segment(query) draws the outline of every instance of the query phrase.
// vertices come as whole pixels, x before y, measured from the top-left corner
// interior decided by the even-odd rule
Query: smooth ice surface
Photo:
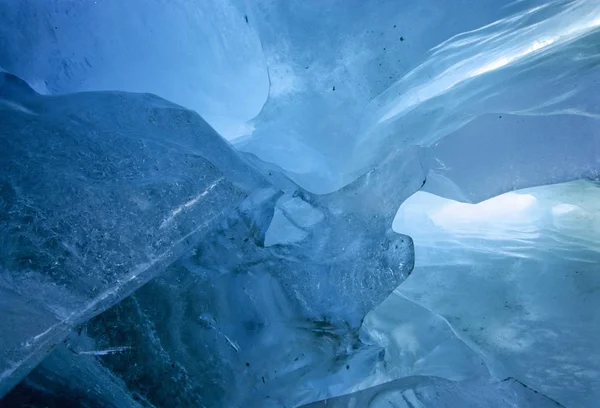
[[[520,146],[537,143],[542,134],[553,139],[571,139],[570,125],[580,125],[585,133],[576,137],[587,142],[597,127],[598,62],[597,33],[600,22],[600,4],[597,0],[567,1],[458,1],[449,6],[446,1],[428,0],[398,4],[394,2],[334,1],[327,4],[278,2],[254,3],[248,12],[255,23],[264,48],[271,81],[269,98],[262,111],[253,121],[254,132],[247,140],[238,142],[238,148],[255,153],[264,160],[278,164],[303,186],[313,191],[331,191],[347,183],[374,166],[389,154],[413,145],[430,146],[476,119],[480,129],[497,128],[499,115],[513,114],[527,122],[527,126],[512,129],[511,141],[526,138]],[[553,118],[546,124],[529,120],[532,115]],[[526,139],[530,132],[535,132],[538,138]],[[504,140],[506,132],[498,131],[497,136]],[[532,182],[543,175],[531,176]],[[595,157],[583,156],[597,163]],[[530,145],[527,152],[535,153]]]
[[[512,377],[568,407],[593,407],[600,397],[600,350],[596,340],[600,334],[600,320],[596,312],[600,306],[598,263],[600,259],[600,220],[599,216],[600,186],[591,180],[566,183],[533,188],[505,194],[475,205],[462,203],[419,192],[402,204],[394,223],[394,229],[411,235],[415,241],[416,266],[412,274],[393,294],[398,300],[384,302],[375,315],[393,313],[384,306],[409,300],[444,318],[452,328],[457,337],[480,355],[497,379]],[[396,322],[386,325],[384,338],[390,338],[392,348],[399,343],[394,333],[411,321],[399,315]],[[423,335],[415,340],[417,349],[422,349],[430,339]],[[463,363],[458,364],[449,359],[444,362],[450,370],[454,367],[461,371]]]
[[[424,153],[424,165],[430,169],[423,190],[444,197],[465,202],[479,202],[509,191],[540,185],[557,183],[584,178],[600,178],[600,129],[597,116],[584,114],[574,115],[561,113],[554,115],[535,115],[491,114],[480,117],[448,136]],[[597,93],[593,88],[589,92]]]
[[[195,113],[154,96],[117,93],[85,93],[59,97],[40,96],[19,79],[9,74],[0,74],[0,192],[0,302],[2,306],[0,346],[0,393],[4,393],[46,355],[73,327],[121,300],[162,270],[228,214],[249,192],[266,184],[257,173],[253,173],[224,140]]]
[[[99,401],[106,406],[295,406],[329,398],[328,406],[396,404],[400,406],[596,406],[599,372],[596,265],[598,261],[597,184],[582,181],[490,198],[513,189],[599,176],[598,111],[600,0],[465,0],[379,1],[345,0],[322,1],[48,0],[0,0],[0,70],[17,74],[43,97],[6,73],[0,79],[0,304],[2,315],[0,396],[46,355],[50,355],[6,400],[26,404],[29,395],[39,404]],[[424,189],[400,208],[393,229],[415,237],[418,267],[390,298],[385,297],[410,274],[414,263],[412,239],[390,229],[399,204],[418,189]],[[244,152],[236,154],[210,126]]]
[[[383,161],[388,155],[415,145],[431,147],[446,136],[463,139],[462,127],[471,123],[471,132],[495,135],[494,140],[508,140],[502,147],[507,153],[517,149],[528,154],[511,160],[523,182],[515,182],[514,188],[533,186],[541,179],[556,182],[579,178],[598,155],[574,150],[566,154],[569,165],[549,170],[540,152],[532,164],[523,163],[523,157],[536,156],[535,148],[544,134],[548,152],[556,155],[572,136],[569,128],[578,127],[577,142],[591,143],[596,134],[598,109],[597,32],[600,25],[600,3],[596,0],[533,0],[509,2],[502,0],[460,0],[449,7],[445,0],[427,0],[398,3],[355,0],[310,1],[299,4],[282,1],[187,1],[49,0],[44,2],[0,0],[0,67],[21,77],[41,92],[51,94],[96,90],[121,90],[154,93],[200,113],[223,136],[236,139],[236,147],[283,169],[295,182],[312,192],[328,193],[348,184]],[[434,149],[433,169],[439,180],[431,192],[477,202],[485,194],[463,182],[452,149]],[[513,184],[514,174],[510,174],[493,193],[505,192]],[[493,160],[500,155],[492,153],[486,156]],[[505,173],[492,171],[490,178]]]
[[[384,408],[388,407],[401,408],[497,408],[560,408],[562,405],[542,395],[513,379],[507,379],[501,382],[478,382],[474,381],[454,382],[440,378],[421,376],[408,377],[341,397],[304,405],[307,408],[353,408],[357,407],[372,408]]]
[[[41,93],[52,95],[83,91],[112,90],[152,93],[199,112],[221,135],[232,137],[247,133],[244,123],[258,114],[268,96],[269,78],[259,38],[234,3],[227,0],[207,0],[197,1],[175,0],[126,1],[116,0],[50,0],[41,2],[36,0],[0,0],[0,67],[21,77]]]
[[[411,301],[396,291],[368,314],[363,322],[362,333],[363,338],[370,339],[372,343],[384,347],[385,353],[383,369],[378,370],[378,382],[385,382],[416,375],[439,377],[454,381],[475,380],[485,380],[490,378],[490,372],[483,358],[456,335],[451,325],[441,316]]]

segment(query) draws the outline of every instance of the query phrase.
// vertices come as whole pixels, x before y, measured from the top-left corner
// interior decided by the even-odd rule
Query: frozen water
[[[588,115],[567,115],[563,114],[546,116],[537,115],[489,114],[476,119],[443,140],[427,152],[425,161],[430,170],[424,190],[443,197],[466,202],[478,202],[512,190],[585,178],[600,178],[600,135],[597,117]]]
[[[77,94],[60,97],[44,97],[37,94],[19,79],[9,74],[0,74],[0,169],[1,210],[0,215],[0,301],[2,305],[0,347],[3,353],[0,365],[0,392],[4,393],[58,343],[73,327],[119,301],[146,282],[195,243],[241,202],[251,191],[266,185],[208,125],[196,114],[154,96],[117,93]]]
[[[600,221],[599,217],[600,187],[595,181],[576,181],[568,183],[539,187],[502,195],[476,205],[460,203],[419,192],[402,204],[393,228],[411,235],[415,241],[416,266],[412,274],[391,297],[373,312],[375,321],[393,313],[394,304],[409,300],[444,318],[452,328],[457,338],[469,346],[485,360],[495,378],[513,377],[564,405],[572,407],[593,407],[600,396],[600,351],[595,341],[600,334],[600,321],[596,312],[600,302],[597,290],[600,284],[597,266],[600,256]],[[380,336],[392,343],[387,347],[394,350],[402,346],[395,332],[412,323],[412,319],[396,313],[394,321],[379,328]],[[422,334],[414,340],[418,350],[425,348],[431,339]],[[460,369],[467,360],[457,364],[448,359],[446,364]],[[366,323],[376,329],[377,324]]]
[[[2,401],[3,406],[14,407],[27,407],[72,406],[76,404],[81,406],[100,407],[119,407],[136,408],[144,406],[139,397],[129,392],[123,382],[106,368],[94,356],[81,354],[79,349],[87,351],[93,347],[93,342],[84,334],[76,337],[70,337],[68,346],[61,345],[44,360],[43,364],[36,369],[10,393]]]
[[[118,93],[86,93],[57,97],[39,96],[18,78],[4,73],[2,85],[2,112],[4,211],[2,282],[3,326],[13,331],[2,337],[4,353],[3,386],[5,390],[55,348],[75,325],[93,317],[135,290],[136,294],[88,324],[93,346],[75,353],[81,360],[95,355],[108,361],[107,387],[118,380],[160,406],[176,396],[180,404],[204,403],[263,406],[271,401],[294,405],[352,391],[352,385],[371,374],[380,358],[380,349],[363,344],[357,334],[364,315],[387,296],[412,270],[412,240],[390,230],[397,205],[421,187],[424,176],[416,153],[396,156],[335,194],[316,196],[301,190],[285,194],[270,185],[229,148],[198,115],[153,96]],[[63,369],[80,363],[56,357],[42,367],[35,383],[55,369],[68,379],[46,385],[65,388],[69,377],[90,369],[85,366]],[[165,383],[164,365],[171,368],[175,361],[187,375],[167,391],[147,393],[148,383]],[[284,239],[274,212],[304,234],[296,240]],[[391,174],[400,168],[412,176],[390,190]],[[154,373],[140,386],[138,370]],[[159,281],[137,289],[159,272],[164,272]],[[268,248],[264,244],[269,233],[275,238]]]
[[[359,154],[380,150],[372,156],[374,160],[392,149],[412,144],[432,146],[446,136],[445,147],[433,147],[433,160],[428,166],[433,167],[442,180],[449,178],[451,182],[434,189],[442,195],[452,194],[476,201],[513,189],[544,183],[565,181],[597,174],[597,132],[598,104],[595,97],[598,84],[598,55],[596,46],[599,26],[600,3],[596,1],[553,1],[516,13],[477,30],[459,35],[439,45],[426,61],[388,89],[371,104],[373,111],[368,114],[370,122],[358,147]],[[479,185],[473,186],[464,181],[479,175]]]
[[[441,316],[411,301],[396,291],[366,316],[363,325],[363,338],[371,339],[373,343],[385,348],[384,369],[378,372],[379,380],[384,379],[390,381],[405,377],[416,376],[432,376],[457,381],[490,379],[490,373],[485,361],[482,357],[456,335],[452,326]]]
[[[373,148],[367,140],[357,153],[356,148],[364,133],[364,124],[372,115],[366,112],[372,101],[426,58],[428,50],[452,36],[490,23],[515,11],[491,6],[506,3],[495,1],[462,1],[449,8],[443,1],[431,0],[404,3],[401,8],[393,2],[373,2],[336,0],[323,4],[317,1],[300,4],[263,1],[247,3],[247,12],[261,39],[270,75],[269,97],[262,111],[252,122],[254,130],[250,137],[236,142],[238,148],[254,153],[266,161],[278,164],[303,187],[315,192],[330,192],[346,184],[374,166],[365,159],[372,159]],[[384,155],[379,155],[374,161],[381,161]]]
[[[225,137],[236,138],[236,147],[278,166],[304,188],[320,194],[335,191],[378,165],[390,152],[413,145],[431,146],[473,121],[472,130],[479,135],[481,128],[509,141],[503,146],[507,152],[519,140],[519,150],[537,144],[542,134],[563,145],[574,125],[584,131],[576,137],[586,142],[597,125],[597,37],[599,6],[597,0],[531,0],[508,3],[503,0],[462,0],[450,7],[442,0],[413,1],[401,4],[342,0],[298,4],[268,1],[239,2],[230,0],[192,2],[180,0],[143,2],[110,0],[24,1],[1,0],[0,5],[0,67],[21,76],[38,91],[50,94],[97,90],[150,92],[197,111]],[[437,192],[462,188],[461,175],[441,172]],[[552,171],[553,183],[577,178],[569,168]],[[517,187],[527,187],[541,177],[542,167],[538,169]],[[453,160],[444,150],[440,169],[452,168]],[[465,199],[477,200],[480,194],[460,192]],[[581,161],[576,150],[568,156],[573,164]],[[519,172],[523,178],[533,164]],[[510,119],[525,126],[509,126]],[[552,153],[554,144],[544,143]]]
[[[103,0],[0,0],[0,70],[18,75],[0,74],[0,289],[1,321],[0,396],[45,356],[49,356],[5,401],[16,404],[68,404],[76,400],[108,406],[297,406],[327,399],[328,406],[395,404],[399,406],[596,406],[598,383],[596,266],[598,253],[597,184],[585,180],[490,198],[516,189],[598,176],[598,47],[600,2],[596,0],[455,1],[367,2],[356,0],[311,1],[299,3],[265,1]],[[398,211],[393,229],[415,237],[417,260],[413,276],[413,240],[390,229],[399,204],[421,187]],[[212,128],[235,142],[239,155]]]
[[[311,191],[326,192],[340,187],[376,165],[388,154],[411,145],[430,146],[472,121],[477,121],[479,130],[491,128],[500,141],[508,137],[505,151],[518,149],[510,143],[525,138],[518,148],[538,141],[544,135],[562,144],[573,135],[569,131],[572,125],[580,126],[583,132],[577,139],[588,141],[597,126],[598,53],[596,48],[600,6],[596,1],[461,1],[450,7],[444,1],[428,0],[401,4],[357,1],[348,6],[348,1],[328,2],[327,7],[283,2],[258,3],[249,13],[257,26],[270,71],[271,87],[268,101],[253,122],[252,138],[238,142],[237,147],[281,166],[293,179]],[[499,116],[516,115],[526,126],[503,129]],[[548,123],[530,118],[540,115],[553,118]],[[529,179],[542,178],[543,167]],[[578,161],[577,150],[568,156]],[[532,131],[537,136],[527,138]]]
[[[57,365],[57,357],[43,364],[25,385],[34,390],[59,388],[72,394],[67,385],[70,374],[64,370],[64,364],[89,364],[85,350],[122,350],[100,355],[103,366],[109,369],[108,385],[114,384],[115,378],[124,383],[130,392],[157,406],[237,406],[244,407],[293,406],[354,391],[358,385],[377,375],[377,367],[383,363],[381,347],[360,341],[359,328],[365,314],[384,299],[412,270],[412,241],[408,237],[393,233],[390,227],[394,214],[393,200],[403,200],[421,185],[420,177],[388,196],[386,165],[397,170],[399,163],[387,163],[348,187],[329,196],[314,196],[301,191],[285,195],[272,188],[258,190],[243,201],[238,210],[163,273],[116,306],[90,321],[60,349],[73,348],[81,360]],[[279,242],[265,248],[264,241],[274,224],[274,207],[286,215],[305,236],[296,242]],[[61,369],[66,380],[57,386],[43,381],[44,374]],[[401,157],[408,171],[418,174],[418,161]],[[81,350],[80,336],[89,336],[94,343]],[[348,196],[363,202],[352,211]],[[84,367],[69,369],[78,373]],[[51,398],[43,393],[39,398]]]
[[[456,382],[434,377],[417,376],[408,377],[341,397],[304,405],[307,408],[351,408],[355,407],[376,408],[392,407],[396,408],[459,408],[562,408],[560,404],[517,381],[513,379],[507,379],[501,382],[491,383],[471,381]]]
[[[227,0],[204,0],[200,1],[172,0],[129,1],[113,0],[51,0],[40,2],[36,0],[0,0],[0,67],[23,78],[39,92],[45,94],[60,94],[83,91],[112,90],[153,93],[198,112],[223,135],[234,137],[246,133],[245,123],[258,114],[268,96],[269,78],[259,38],[234,4]]]

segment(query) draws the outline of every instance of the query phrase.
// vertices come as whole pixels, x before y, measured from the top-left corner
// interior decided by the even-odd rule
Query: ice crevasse
[[[595,0],[453,1],[233,1],[0,0],[0,406],[219,407],[594,407],[600,398],[599,293],[600,105],[600,2]]]

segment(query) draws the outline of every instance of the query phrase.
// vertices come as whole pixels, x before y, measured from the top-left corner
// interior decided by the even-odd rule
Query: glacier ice
[[[429,169],[426,185],[423,190],[439,196],[465,202],[479,202],[503,193],[518,189],[585,178],[596,179],[600,176],[600,134],[597,130],[597,119],[591,115],[567,115],[563,114],[546,116],[535,115],[527,116],[505,114],[501,115],[484,115],[445,138],[423,155]]]
[[[597,294],[600,283],[597,267],[600,257],[598,236],[600,223],[599,214],[600,185],[596,182],[580,180],[567,183],[536,187],[505,194],[475,205],[462,203],[419,192],[403,203],[394,222],[394,229],[413,236],[415,244],[416,266],[409,278],[401,284],[391,297],[399,300],[388,300],[372,312],[376,321],[391,313],[394,302],[412,302],[445,319],[460,340],[468,345],[485,361],[495,378],[513,377],[566,406],[581,407],[594,406],[599,397],[600,381],[600,355],[596,342],[600,329],[600,322],[596,312],[600,299]],[[390,339],[391,347],[403,347],[394,337],[393,331],[410,323],[408,318],[395,314],[396,322],[389,321],[381,327],[371,323],[371,330],[378,330],[382,339]],[[412,335],[419,349],[426,347],[427,336]]]
[[[0,262],[0,282],[3,335],[0,340],[3,355],[0,372],[3,393],[54,347],[73,327],[117,302],[142,285],[189,248],[231,211],[252,191],[267,185],[260,175],[252,172],[229,146],[197,114],[150,95],[129,96],[121,93],[76,94],[59,97],[41,97],[14,75],[0,73],[0,116],[2,212]]]
[[[130,393],[121,381],[106,368],[92,357],[79,355],[64,347],[60,346],[46,358],[43,363],[30,374],[25,381],[17,385],[2,401],[3,406],[13,406],[17,407],[26,406],[40,407],[45,406],[72,406],[76,404],[80,406],[132,407],[141,407],[135,396]],[[80,337],[79,345],[89,350],[93,345],[89,338]]]
[[[593,95],[597,94],[596,50],[599,7],[596,0],[532,0],[508,3],[502,0],[462,1],[451,8],[442,0],[407,2],[400,7],[392,2],[332,1],[325,7],[320,2],[294,3],[266,1],[240,2],[227,0],[192,2],[182,0],[137,2],[77,0],[36,2],[3,0],[0,4],[0,67],[25,79],[40,92],[51,94],[99,90],[120,90],[153,93],[200,113],[222,135],[235,139],[236,147],[282,168],[288,176],[310,192],[327,193],[339,189],[379,164],[389,153],[412,144],[430,146],[476,119],[486,128],[498,126],[498,117],[511,114],[526,122],[533,116],[551,116],[566,129],[583,116],[594,128],[598,111]],[[547,128],[533,123],[517,132],[542,134]]]
[[[416,154],[402,155],[385,163],[334,194],[316,196],[300,189],[285,194],[270,184],[229,147],[198,115],[153,96],[121,93],[85,93],[56,97],[41,96],[11,74],[2,74],[2,123],[4,184],[11,200],[4,200],[7,217],[3,232],[2,291],[6,294],[2,325],[14,331],[4,338],[3,387],[8,388],[67,337],[68,332],[92,317],[85,329],[91,334],[92,350],[72,348],[68,339],[57,353],[75,352],[81,360],[98,354],[115,373],[105,376],[112,386],[117,372],[129,389],[135,389],[141,368],[145,373],[144,391],[153,381],[158,391],[165,378],[158,366],[181,367],[185,375],[164,394],[146,394],[146,398],[160,406],[172,399],[182,405],[203,403],[264,406],[270,400],[291,406],[349,392],[344,376],[364,376],[380,358],[380,349],[363,344],[357,336],[363,316],[389,294],[412,270],[412,240],[390,229],[397,205],[422,186],[423,173]],[[292,242],[278,225],[275,213],[304,234]],[[401,168],[414,176],[390,190],[390,172]],[[41,370],[64,369],[63,359],[55,357]],[[136,290],[134,294],[97,318],[92,318]],[[71,371],[105,371],[99,367],[78,367]],[[288,386],[302,382],[307,386],[292,392]],[[142,286],[160,271],[160,277]],[[114,361],[124,355],[128,362]],[[271,245],[264,244],[271,233]],[[210,393],[202,391],[211,383]]]
[[[345,408],[358,407],[381,408],[387,407],[408,408],[418,407],[423,408],[510,408],[515,407],[524,408],[562,408],[560,404],[519,382],[511,378],[501,382],[493,384],[481,383],[473,381],[467,382],[454,382],[440,378],[419,376],[405,378],[336,398],[303,405],[307,408]]]
[[[85,91],[112,90],[152,93],[199,112],[220,134],[232,137],[245,133],[245,123],[260,111],[268,95],[269,80],[259,38],[232,1],[222,0],[187,1],[183,0],[167,1],[74,0],[24,1],[1,0],[0,5],[0,67],[21,77],[42,94],[60,94]]]
[[[371,216],[362,221],[339,211],[338,222],[353,235],[345,241],[348,248],[337,248],[341,253],[336,255],[326,238],[340,232],[338,226],[324,225],[308,232],[312,238],[296,246],[276,245],[265,249],[261,243],[267,223],[261,222],[278,195],[264,194],[240,214],[233,215],[191,251],[162,274],[115,307],[88,322],[81,331],[94,340],[93,349],[104,350],[117,347],[129,347],[124,352],[103,356],[103,363],[132,390],[159,407],[172,402],[181,406],[204,404],[210,406],[292,406],[352,391],[350,378],[361,378],[371,372],[381,357],[380,348],[362,344],[357,332],[362,316],[384,298],[392,287],[402,281],[412,267],[412,244],[409,238],[398,235],[392,236],[377,228],[369,231],[364,222],[377,225]],[[74,335],[76,341],[68,341],[64,347],[75,349],[79,335]],[[329,217],[337,217],[322,203],[322,211]],[[51,361],[43,363],[41,370],[52,371]],[[384,275],[374,273],[376,268],[389,271]],[[340,307],[338,299],[345,299],[344,307]],[[351,186],[352,195],[359,190]]]
[[[8,406],[86,405],[91,406],[388,406],[593,407],[597,399],[599,369],[596,273],[598,246],[598,156],[598,39],[600,3],[596,0],[455,1],[370,2],[336,0],[328,2],[151,0],[120,2],[113,0],[0,0],[0,319],[0,394]]]
[[[366,316],[362,325],[363,337],[385,349],[384,367],[377,372],[378,381],[384,382],[412,376],[428,376],[457,381],[491,379],[492,377],[485,360],[466,343],[457,337],[452,326],[441,316],[406,298],[397,290]]]
[[[337,189],[371,168],[393,151],[412,145],[431,146],[477,118],[484,128],[498,126],[498,117],[511,113],[526,121],[537,115],[551,116],[560,126],[551,130],[553,134],[568,128],[581,117],[589,118],[582,128],[597,126],[597,118],[598,56],[596,51],[599,5],[596,1],[464,1],[449,7],[444,1],[428,0],[397,5],[393,3],[332,2],[315,18],[316,8],[279,2],[259,6],[255,19],[270,69],[271,87],[269,97],[262,111],[252,122],[254,129],[252,137],[235,143],[240,150],[253,152],[264,160],[278,164],[299,184],[313,192],[325,192]],[[541,136],[548,128],[538,122],[518,130],[514,137],[526,135],[531,131]],[[329,41],[314,41],[304,33],[308,30],[315,35],[329,36]]]

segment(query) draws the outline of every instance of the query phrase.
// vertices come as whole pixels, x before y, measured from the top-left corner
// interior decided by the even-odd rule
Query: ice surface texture
[[[513,189],[598,176],[598,39],[600,4],[597,0],[459,1],[426,0],[402,3],[373,1],[186,1],[0,0],[0,67],[18,76],[2,74],[0,85],[0,303],[2,311],[1,395],[45,356],[50,355],[6,400],[16,403],[62,403],[76,399],[107,406],[295,406],[329,398],[329,404],[380,404],[485,406],[503,402],[523,406],[592,406],[597,398],[596,307],[597,231],[589,184],[575,184],[556,196],[539,191],[495,206],[482,202],[483,213],[439,197],[475,203]],[[420,188],[438,196],[401,209],[403,230],[417,239],[417,268],[391,298],[385,296],[408,276],[414,266],[412,239],[390,230],[398,205]],[[503,229],[485,217],[491,213],[512,225]],[[236,153],[212,128],[235,142]]]
[[[510,378],[498,383],[454,382],[440,378],[415,376],[408,377],[365,390],[333,399],[316,402],[303,406],[307,408],[350,408],[357,407],[380,408],[388,407],[407,408],[417,407],[422,408],[510,408],[514,407],[525,408],[562,408],[560,404],[530,389],[522,383]]]
[[[9,74],[0,74],[0,139],[2,146],[0,157],[1,218],[0,281],[3,334],[0,339],[2,391],[6,392],[11,382],[6,379],[20,376],[15,370],[31,368],[73,327],[127,296],[179,256],[230,211],[252,190],[264,183],[259,175],[249,171],[234,151],[197,114],[150,95],[129,95],[121,93],[78,94],[61,97],[40,97],[19,79]]]
[[[503,0],[461,0],[450,7],[445,0],[412,1],[403,3],[353,0],[294,2],[261,0],[248,2],[222,0],[126,2],[115,0],[21,1],[1,0],[0,5],[0,67],[20,76],[41,92],[52,94],[96,90],[120,90],[153,93],[198,112],[224,136],[236,139],[237,148],[255,154],[264,161],[278,165],[303,188],[319,193],[333,192],[378,165],[389,154],[412,145],[431,146],[470,123],[474,131],[495,134],[508,141],[541,134],[553,139],[577,125],[580,139],[597,127],[597,37],[599,5],[596,0],[532,0],[507,3]],[[560,176],[575,178],[567,165],[553,173],[553,182],[561,182]],[[538,163],[542,161],[524,142],[518,146]],[[441,173],[442,179],[457,183],[458,175]],[[593,159],[577,156],[576,149],[570,155],[575,163]],[[513,122],[523,123],[522,128],[505,124],[510,114]],[[540,140],[533,138],[528,146],[536,146]]]
[[[23,1],[1,0],[0,5],[0,67],[21,77],[42,94],[60,94],[83,91],[112,90],[153,93],[198,112],[221,134],[235,136],[241,133],[245,123],[259,112],[268,95],[269,81],[259,38],[234,5],[221,0],[188,1],[184,0],[166,1],[75,0]]]
[[[388,358],[398,366],[411,367],[411,355],[428,357],[431,342],[437,337],[424,335],[407,312],[394,313],[395,305],[413,302],[434,314],[428,319],[420,319],[423,324],[435,317],[444,319],[460,341],[472,348],[474,354],[485,360],[494,378],[512,377],[568,407],[593,407],[600,397],[600,351],[595,341],[600,334],[600,320],[596,312],[600,304],[598,293],[600,282],[597,266],[600,256],[599,234],[600,222],[598,207],[600,188],[597,182],[576,181],[567,183],[538,187],[502,195],[476,205],[459,203],[419,192],[401,206],[393,228],[413,236],[415,242],[416,266],[412,274],[366,321],[367,326],[387,342]],[[425,359],[415,364],[415,373],[447,377]],[[447,344],[437,339],[438,365],[445,361],[455,367],[465,366],[470,360],[463,358],[461,365],[451,361],[451,353],[439,355],[440,347],[450,350]]]
[[[331,374],[337,370],[348,376],[343,361],[361,359],[363,366],[352,371],[357,379],[365,377],[379,359],[379,350],[361,344],[357,334],[364,315],[381,301],[411,272],[413,255],[411,238],[394,233],[390,227],[398,204],[420,188],[423,176],[417,155],[407,155],[390,160],[347,187],[331,195],[315,196],[302,190],[282,194],[236,154],[198,115],[153,96],[118,93],[85,93],[59,97],[40,96],[15,76],[2,74],[2,140],[6,149],[2,156],[5,216],[2,255],[3,325],[14,332],[3,334],[5,390],[64,339],[69,330],[122,299],[168,267],[162,278],[90,323],[93,350],[72,350],[83,362],[89,355],[126,357],[128,368],[140,367],[151,382],[138,384],[137,373],[122,370],[122,361],[112,367],[132,389],[166,381],[158,366],[179,363],[186,374],[176,386],[179,404],[206,403],[262,406],[271,399],[288,406],[349,392],[349,383]],[[416,176],[390,190],[390,171],[400,168]],[[176,336],[177,341],[162,340],[156,362],[151,360],[154,336]],[[276,226],[287,222],[303,234],[292,240]],[[145,396],[161,406],[175,396],[158,394]],[[207,381],[222,392],[204,390]],[[58,376],[87,369],[75,367]],[[64,361],[56,369],[62,372],[69,363]],[[292,388],[305,381],[307,390]],[[264,245],[266,235],[272,237],[269,247]],[[156,306],[155,315],[147,309]]]

